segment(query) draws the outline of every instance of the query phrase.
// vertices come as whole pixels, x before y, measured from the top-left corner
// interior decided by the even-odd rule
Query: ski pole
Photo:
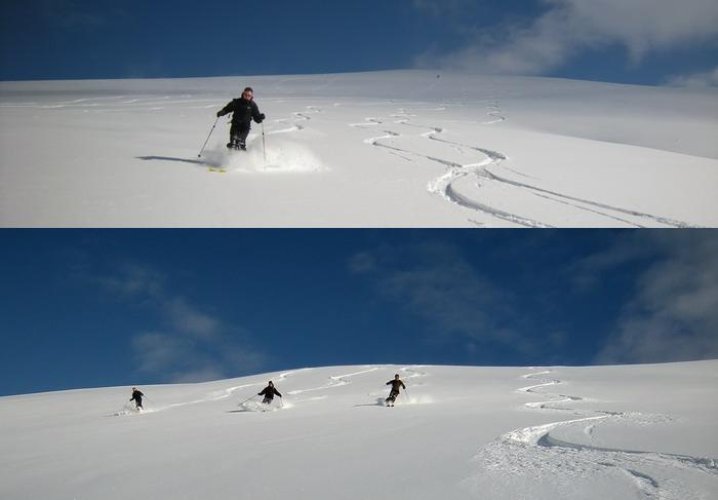
[[[266,154],[266,144],[265,135],[264,124],[262,121],[262,137],[263,147],[263,151],[265,166],[266,168],[266,163],[267,159]]]
[[[203,152],[210,137],[215,128],[218,121],[220,117],[218,116],[215,121],[198,155],[198,158],[201,157],[202,152]]]
[[[240,406],[249,401],[257,397],[257,395],[254,395],[239,403],[238,402],[238,406]]]

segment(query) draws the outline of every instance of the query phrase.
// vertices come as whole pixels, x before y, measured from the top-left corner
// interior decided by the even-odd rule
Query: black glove
[[[257,120],[257,123],[261,123],[266,119],[265,114],[261,113],[260,113]]]
[[[224,116],[223,115],[221,111],[220,111],[218,111],[216,115],[218,117]]]

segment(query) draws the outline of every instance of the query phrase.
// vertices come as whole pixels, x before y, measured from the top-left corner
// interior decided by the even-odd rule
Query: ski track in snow
[[[205,397],[192,400],[156,406],[148,397],[149,405],[146,401],[144,409],[139,412],[131,406],[126,404],[123,409],[113,414],[116,416],[151,413],[161,412],[177,408],[195,405],[210,402],[219,401],[231,397],[234,392],[238,390],[250,387],[262,386],[263,382],[258,382],[230,387],[209,393]]]
[[[445,171],[427,184],[427,190],[463,208],[523,227],[554,227],[550,222],[529,216],[533,205],[546,207],[556,212],[557,205],[562,207],[559,211],[585,212],[607,220],[608,224],[630,227],[668,227],[683,228],[695,226],[685,221],[608,204],[541,187],[532,183],[513,180],[496,172],[503,170],[527,178],[526,173],[516,172],[503,164],[509,158],[504,153],[484,147],[449,140],[443,127],[414,123],[421,113],[434,113],[447,110],[446,106],[412,109],[400,108],[389,116],[389,120],[374,116],[364,118],[364,122],[348,123],[353,128],[383,128],[382,134],[365,139],[364,143],[382,148],[408,162],[418,157],[440,165]],[[216,97],[180,93],[161,96],[153,95],[120,95],[91,97],[53,102],[19,102],[0,105],[2,107],[48,109],[74,109],[84,113],[153,112],[174,109],[180,114],[189,109],[213,109],[221,106]],[[275,119],[273,123],[281,127],[269,127],[265,135],[287,134],[302,131],[314,115],[324,112],[320,107],[309,105],[285,118]],[[486,120],[479,123],[483,126],[491,126],[508,120],[497,100],[488,100],[486,107]],[[203,160],[194,159],[182,160],[210,167],[209,172],[225,172],[224,158]],[[499,207],[485,201],[489,193],[496,193],[500,190],[501,203],[509,206]],[[419,147],[416,138],[442,144],[444,148]],[[512,201],[519,201],[523,206],[520,213],[510,208]],[[476,225],[485,225],[468,215],[468,221]],[[420,129],[419,134],[407,133],[407,129]],[[158,157],[141,157],[145,159],[178,159]]]
[[[132,96],[122,95],[90,97],[48,103],[44,103],[35,101],[0,104],[0,108],[30,108],[51,110],[58,109],[73,109],[88,113],[115,113],[129,111],[133,113],[142,112],[153,112],[162,111],[180,105],[177,109],[178,114],[187,109],[215,109],[221,106],[216,98],[196,96],[189,94],[175,94],[162,96],[152,95],[136,95]]]
[[[599,480],[608,481],[634,498],[653,500],[708,500],[718,489],[718,459],[658,452],[603,447],[593,444],[595,430],[607,421],[633,427],[670,423],[673,419],[669,416],[631,412],[580,409],[577,404],[587,399],[559,390],[563,382],[553,376],[552,369],[524,374],[523,379],[532,383],[515,390],[532,396],[540,396],[540,400],[524,403],[527,410],[555,414],[570,414],[570,418],[508,431],[476,453],[470,462],[478,468],[477,473],[463,481],[463,486],[472,491],[483,492],[491,485],[511,481],[517,484],[519,498],[530,498],[531,485],[541,481],[543,490],[554,489],[556,498],[573,498],[583,483]],[[239,412],[273,412],[327,399],[332,390],[352,383],[353,378],[385,370],[385,366],[367,365],[349,372],[341,372],[327,377],[326,382],[318,385],[310,385],[286,392],[289,401],[270,407],[257,402],[253,396],[239,404]],[[240,390],[264,386],[265,380],[212,390],[200,398],[146,409],[143,413],[166,411],[188,406],[228,399]],[[413,365],[396,369],[411,389],[423,386],[421,379],[430,375],[419,366]],[[377,381],[378,389],[366,395],[375,400],[374,404],[359,404],[354,406],[384,406],[384,379]],[[270,379],[283,383],[302,372],[311,372],[312,368],[282,372]],[[412,398],[405,391],[396,406],[430,403],[430,400]],[[558,437],[562,431],[585,437],[580,442]],[[139,414],[127,403],[125,408],[114,415]],[[522,497],[521,488],[528,492]]]
[[[358,371],[330,376],[325,384],[318,386],[296,389],[286,393],[291,396],[295,396],[311,392],[324,391],[348,385],[352,383],[351,378],[368,374],[384,369],[382,366],[369,365],[363,369]],[[425,372],[421,371],[419,366],[408,366],[397,369],[397,373],[407,374],[401,377],[407,381],[407,387],[418,387],[424,384],[414,379],[420,379],[429,375]],[[408,390],[403,392],[397,400],[397,406],[412,404],[426,404],[431,402],[431,399],[425,396],[421,397],[414,397],[408,396]],[[366,395],[374,399],[375,404],[370,406],[384,406],[384,398],[389,394],[384,385],[385,381],[379,380],[377,384],[381,388]],[[328,397],[327,394],[309,399],[293,400],[298,403],[309,401],[324,399]],[[360,404],[357,406],[368,406]]]
[[[361,375],[379,370],[379,367],[374,366],[370,366],[365,369],[352,373],[330,376],[327,383],[320,386],[302,389],[299,389],[288,392],[289,395],[296,395],[316,391],[324,390],[338,387],[350,384],[351,383],[350,378],[356,376]]]
[[[229,151],[222,147],[218,150],[207,150],[202,161],[192,160],[186,160],[192,163],[198,163],[207,169],[209,173],[248,172],[252,173],[265,172],[275,173],[282,172],[314,172],[324,170],[319,160],[311,156],[311,151],[297,144],[291,145],[285,143],[283,146],[275,146],[271,148],[266,148],[262,145],[264,159],[245,162],[234,162],[236,152]],[[304,110],[292,112],[290,117],[274,119],[265,131],[263,126],[261,134],[268,136],[288,134],[293,134],[304,130],[308,121],[312,120],[312,115],[323,112],[321,108],[314,106],[305,106]],[[253,132],[248,136],[248,144],[261,140],[261,135]]]
[[[304,110],[291,113],[293,118],[279,118],[274,120],[274,123],[280,124],[289,123],[289,127],[283,128],[271,129],[265,133],[267,135],[273,135],[291,133],[301,131],[305,129],[305,125],[301,123],[312,120],[311,114],[321,113],[322,109],[315,106],[306,106]]]
[[[591,443],[596,426],[609,421],[620,422],[630,426],[651,425],[670,422],[671,418],[666,416],[594,410],[577,410],[569,405],[584,399],[578,396],[546,391],[563,383],[559,379],[548,378],[553,372],[549,370],[523,375],[524,379],[540,382],[517,390],[521,392],[540,395],[549,399],[525,404],[531,410],[572,413],[576,418],[513,430],[501,436],[474,456],[472,462],[483,468],[482,473],[466,481],[467,486],[480,490],[483,480],[495,481],[497,476],[521,477],[535,480],[551,478],[559,498],[562,492],[576,491],[576,480],[581,477],[591,479],[608,475],[628,482],[628,487],[634,491],[636,498],[670,500],[710,499],[718,487],[718,459],[655,452],[607,448],[558,439],[552,433],[558,429],[583,428],[582,433]],[[700,489],[699,483],[688,479],[706,475],[713,483],[712,492]]]
[[[200,404],[219,401],[232,397],[235,392],[244,389],[252,387],[265,387],[266,381],[259,381],[257,382],[243,384],[209,392],[206,396],[192,400],[162,405],[154,405],[152,400],[148,397],[144,409],[138,412],[132,404],[125,404],[122,409],[112,415],[119,416],[140,414],[161,412],[178,408]],[[296,371],[285,372],[278,375],[275,380],[282,381],[291,376],[304,370],[294,370]]]
[[[545,202],[562,205],[574,211],[585,211],[630,227],[643,227],[647,224],[678,228],[691,227],[687,222],[602,203],[539,187],[535,185],[511,180],[496,174],[493,170],[499,168],[512,171],[501,164],[509,158],[503,153],[482,147],[452,141],[439,137],[447,132],[443,127],[416,124],[411,121],[417,114],[402,109],[391,115],[394,126],[388,126],[378,117],[367,117],[364,122],[350,123],[351,127],[375,127],[384,126],[383,134],[365,139],[364,143],[385,149],[408,160],[406,155],[423,158],[440,165],[446,169],[443,174],[429,183],[427,187],[429,192],[438,194],[449,201],[465,208],[486,214],[498,219],[526,227],[553,227],[550,223],[481,202],[484,192],[490,189],[503,188],[512,190],[501,197],[510,200],[515,196],[531,195]],[[426,130],[418,135],[429,141],[435,141],[449,146],[446,150],[436,153],[427,153],[417,150],[414,142],[410,142],[415,136],[403,134],[396,130],[396,125]],[[488,120],[481,125],[492,125],[507,120],[498,103],[493,103],[487,107]],[[471,161],[460,162],[455,159],[456,154],[446,155],[452,151]]]
[[[239,404],[241,411],[254,412],[264,412],[290,408],[297,404],[324,400],[330,396],[326,394],[296,398],[307,393],[326,391],[351,384],[353,377],[369,374],[383,369],[383,366],[368,365],[363,369],[356,371],[329,376],[325,384],[296,389],[286,392],[285,396],[289,396],[288,401],[282,403],[281,408],[274,407],[267,409],[265,405],[258,404],[254,399],[257,394],[242,394],[250,398],[242,400]],[[261,381],[233,386],[210,392],[203,397],[191,400],[161,405],[157,405],[148,398],[142,411],[137,411],[133,404],[127,403],[119,410],[113,413],[112,416],[128,416],[162,412],[189,406],[229,399],[238,391],[244,389],[265,387],[266,381]],[[420,370],[418,366],[407,366],[398,369],[397,372],[404,374],[402,378],[407,381],[412,381],[406,384],[410,387],[418,387],[424,384],[417,380],[429,375],[425,372]],[[405,404],[423,404],[431,402],[430,398],[424,397],[416,398],[405,396],[398,399],[398,405]],[[282,373],[272,379],[276,382],[282,382],[301,372],[311,371],[311,369],[301,369]],[[384,380],[380,379],[377,384],[380,389],[367,395],[373,397],[378,396],[382,407],[386,391],[383,387]]]

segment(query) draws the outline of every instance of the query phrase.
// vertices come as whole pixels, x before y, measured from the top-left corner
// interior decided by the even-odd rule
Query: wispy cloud
[[[709,42],[718,40],[718,4],[713,0],[686,0],[682,2],[671,0],[543,0],[547,10],[530,20],[503,24],[477,32],[460,48],[448,54],[425,54],[418,59],[419,66],[436,63],[438,56],[446,67],[479,70],[496,73],[519,74],[545,74],[562,66],[585,51],[617,46],[625,48],[631,62],[638,63],[646,54]],[[426,0],[418,4],[432,4]]]
[[[495,284],[467,261],[456,247],[449,244],[428,241],[423,243],[396,247],[385,247],[355,254],[348,265],[352,271],[369,279],[381,297],[396,304],[406,312],[426,320],[434,334],[434,338],[464,341],[468,352],[490,343],[499,344],[501,348],[529,356],[537,347],[532,340],[521,335],[514,327],[516,323],[513,303],[515,298],[511,293]]]
[[[250,345],[248,333],[243,328],[230,324],[170,289],[166,284],[167,277],[149,267],[131,263],[117,265],[114,274],[95,276],[94,281],[115,298],[125,301],[131,301],[151,310],[157,316],[159,323],[151,328],[134,333],[131,342],[139,372],[158,377],[167,382],[194,382],[215,379],[253,371],[260,367],[266,357]]]
[[[699,88],[702,87],[718,87],[718,67],[710,71],[701,72],[682,75],[673,75],[667,79],[666,84],[670,86]]]
[[[122,298],[144,297],[147,298],[157,298],[163,295],[165,286],[165,275],[151,269],[134,263],[125,262],[117,265],[114,274],[106,274],[94,276],[92,279],[106,291]]]
[[[594,279],[598,281],[601,273],[616,272],[626,266],[642,262],[630,300],[626,303],[616,323],[615,330],[595,360],[602,363],[635,362],[655,362],[713,358],[718,357],[718,238],[713,232],[693,231],[639,232],[619,237],[612,246],[603,252],[590,255],[577,265],[584,277],[584,285]]]

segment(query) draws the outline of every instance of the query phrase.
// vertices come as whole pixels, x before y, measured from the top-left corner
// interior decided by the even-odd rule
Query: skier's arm
[[[282,396],[280,392],[275,388],[274,391],[275,394],[281,398]]]
[[[217,112],[217,117],[223,116],[233,111],[233,107],[234,101],[232,101],[226,105],[223,109]]]
[[[257,105],[253,100],[252,102],[252,117],[256,123],[260,123],[265,119],[265,115],[262,113],[260,113]]]
[[[406,387],[404,383],[402,381],[401,384],[402,388],[406,389]]]

